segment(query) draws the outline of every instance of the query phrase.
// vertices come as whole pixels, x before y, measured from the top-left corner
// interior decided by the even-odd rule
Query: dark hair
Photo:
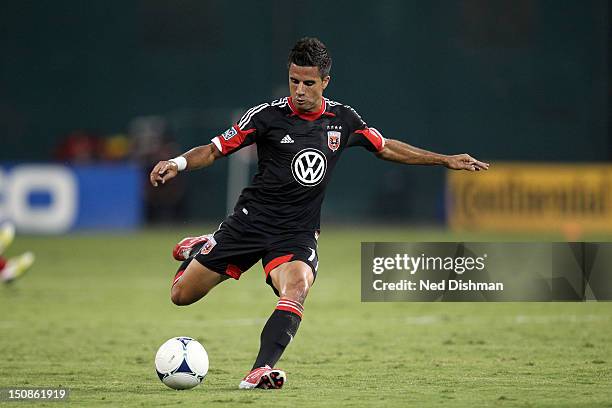
[[[288,62],[287,66],[289,67],[292,63],[299,66],[314,66],[318,67],[322,79],[330,74],[332,63],[332,59],[328,52],[326,47],[319,39],[310,37],[305,37],[296,42],[289,54]]]

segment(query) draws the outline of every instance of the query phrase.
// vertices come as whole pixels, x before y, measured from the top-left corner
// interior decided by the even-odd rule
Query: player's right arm
[[[150,181],[153,186],[157,187],[159,183],[163,184],[177,175],[179,171],[186,170],[193,170],[212,165],[215,160],[221,157],[226,156],[254,143],[257,134],[264,132],[265,126],[264,121],[261,117],[270,104],[264,103],[253,107],[246,112],[237,123],[218,136],[212,139],[211,144],[195,147],[182,155],[173,159],[161,161],[156,164],[150,174]]]
[[[159,183],[163,184],[177,175],[180,170],[192,170],[210,166],[217,159],[224,156],[212,142],[211,144],[196,147],[176,158],[171,160],[164,160],[157,163],[154,167],[150,174],[150,181],[153,186],[157,187]],[[180,158],[184,159],[185,169],[179,169]]]

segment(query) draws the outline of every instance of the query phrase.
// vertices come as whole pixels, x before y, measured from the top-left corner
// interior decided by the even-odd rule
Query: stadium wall
[[[73,129],[90,129],[102,135],[123,131],[134,117],[157,114],[167,119],[181,150],[206,141],[231,122],[230,113],[286,94],[286,53],[294,41],[304,35],[316,35],[326,42],[334,56],[333,78],[326,95],[349,104],[386,135],[432,150],[450,153],[468,152],[493,163],[499,160],[601,162],[610,160],[609,107],[609,5],[603,0],[587,2],[513,1],[491,2],[486,0],[407,2],[396,0],[381,2],[332,1],[314,18],[305,18],[299,3],[267,1],[234,3],[190,0],[179,3],[158,1],[85,3],[70,0],[57,3],[6,3],[0,21],[7,35],[0,38],[6,60],[0,66],[0,126],[3,139],[0,160],[48,160],[61,139]],[[429,222],[444,219],[444,169],[408,168],[378,162],[364,152],[350,152],[336,170],[324,209],[324,219],[333,221],[404,220]],[[186,219],[193,220],[216,220],[225,215],[225,186],[217,181],[227,175],[227,162],[212,172],[189,176]],[[213,118],[199,114],[216,110],[221,113]],[[260,19],[274,24],[256,24]]]

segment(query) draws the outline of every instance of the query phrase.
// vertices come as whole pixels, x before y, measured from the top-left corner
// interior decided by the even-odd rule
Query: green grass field
[[[612,303],[360,303],[359,241],[445,240],[457,238],[435,232],[410,233],[408,229],[327,229],[321,237],[319,276],[306,303],[304,319],[297,336],[278,365],[289,374],[285,389],[278,391],[238,391],[237,384],[251,366],[258,348],[260,331],[277,300],[264,281],[261,265],[252,269],[238,281],[226,281],[203,300],[189,307],[176,307],[169,301],[169,285],[177,264],[170,257],[171,246],[188,231],[156,230],[130,235],[74,235],[62,237],[19,237],[7,255],[30,249],[37,254],[37,262],[30,273],[11,287],[0,287],[0,387],[70,387],[70,406],[167,406],[390,407],[612,407]],[[204,384],[190,391],[173,391],[158,381],[153,364],[154,354],[163,341],[182,334],[199,339],[209,352],[211,367]],[[34,403],[30,406],[59,406],[63,403]],[[469,236],[474,241],[489,237]]]

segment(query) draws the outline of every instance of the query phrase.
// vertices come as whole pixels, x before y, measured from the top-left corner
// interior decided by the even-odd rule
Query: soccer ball
[[[190,389],[200,384],[208,372],[209,362],[207,353],[203,346],[197,341],[189,337],[176,337],[168,340],[158,349],[155,359],[155,363],[157,374],[160,379],[166,386],[178,390]]]

